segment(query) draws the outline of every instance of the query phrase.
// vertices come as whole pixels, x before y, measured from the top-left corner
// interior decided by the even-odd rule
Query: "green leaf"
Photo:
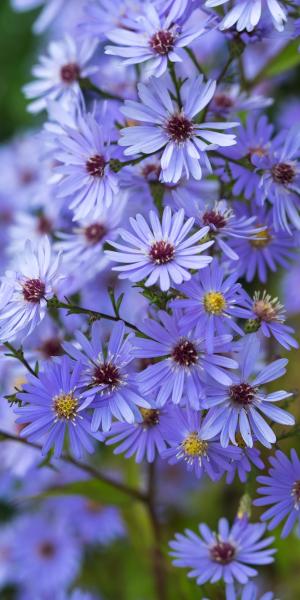
[[[299,47],[299,40],[295,40],[282,49],[270,62],[264,69],[264,76],[269,77],[273,77],[277,75],[294,67],[300,63],[300,54],[298,49]]]
[[[126,493],[113,487],[109,484],[95,479],[91,479],[86,481],[78,481],[69,483],[59,486],[50,487],[42,493],[34,497],[34,499],[43,499],[48,497],[64,495],[79,495],[87,498],[100,504],[107,504],[120,506],[124,506],[132,503],[132,499]]]

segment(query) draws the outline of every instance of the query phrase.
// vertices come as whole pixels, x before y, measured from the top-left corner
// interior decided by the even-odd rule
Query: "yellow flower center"
[[[226,301],[222,293],[220,292],[216,292],[212,291],[207,293],[206,293],[204,297],[204,305],[206,312],[211,313],[209,314],[221,315],[226,306]]]
[[[181,444],[183,450],[186,456],[191,457],[201,457],[207,453],[208,443],[200,438],[196,432],[191,432],[183,441]]]
[[[74,419],[76,415],[78,406],[78,402],[76,397],[74,397],[73,392],[67,393],[62,393],[54,397],[53,400],[54,411],[59,419],[65,419],[67,420]]]
[[[270,242],[272,238],[272,237],[267,227],[260,231],[255,234],[256,238],[257,239],[254,239],[250,240],[250,244],[255,248],[263,248],[267,246]]]

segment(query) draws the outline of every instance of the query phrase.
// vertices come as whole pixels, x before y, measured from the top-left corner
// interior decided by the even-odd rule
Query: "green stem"
[[[80,88],[81,86],[82,91],[90,91],[95,93],[105,99],[118,100],[116,101],[124,102],[124,98],[120,96],[103,90],[94,84],[89,80],[89,79],[85,78],[79,80]]]
[[[169,62],[169,70],[172,81],[175,89],[175,92],[177,103],[180,110],[182,107],[182,102],[180,92],[180,85],[177,79],[175,70],[174,63],[173,62]]]
[[[161,525],[157,517],[156,500],[156,463],[154,461],[148,465],[148,481],[147,506],[150,523],[153,533],[154,543],[152,560],[153,564],[153,570],[156,587],[157,597],[158,600],[167,600],[167,593],[166,570],[165,558],[161,550],[162,540],[162,534]]]
[[[92,466],[86,463],[84,463],[64,453],[60,458],[63,461],[73,465],[92,476],[92,477],[101,481],[141,502],[146,503],[148,502],[148,498],[144,493],[121,482],[116,481]],[[42,447],[36,443],[30,442],[24,438],[19,437],[1,430],[0,431],[0,441],[13,441],[36,449],[41,451]]]
[[[10,351],[10,354],[6,354],[6,356],[11,356],[15,358],[21,362],[30,373],[36,377],[37,377],[37,375],[26,359],[25,360],[24,354],[22,349],[15,349],[9,342],[5,342],[3,345]]]

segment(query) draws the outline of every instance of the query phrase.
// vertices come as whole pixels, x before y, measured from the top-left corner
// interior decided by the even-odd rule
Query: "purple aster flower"
[[[209,113],[224,118],[234,115],[241,111],[245,111],[261,109],[270,106],[273,102],[273,99],[258,95],[249,95],[240,89],[240,85],[236,84],[229,86],[222,84],[217,87],[216,92],[209,106]]]
[[[193,472],[199,480],[205,473],[212,481],[217,481],[227,471],[231,470],[233,461],[238,460],[240,455],[240,449],[233,447],[229,447],[225,449],[220,445],[219,439],[211,428],[206,428],[206,419],[198,412],[189,410],[185,411],[174,406],[173,413],[174,420],[173,426],[166,430],[165,436],[166,440],[170,447],[162,453],[162,458],[167,459],[170,464],[178,464],[178,462],[184,462],[188,470]]]
[[[21,517],[15,525],[15,542],[13,552],[17,577],[21,585],[31,592],[33,599],[36,594],[46,598],[53,598],[56,594],[70,585],[77,575],[80,568],[81,556],[80,546],[68,529],[59,522],[50,521],[42,514]]]
[[[140,328],[151,339],[135,338],[135,356],[142,358],[161,358],[158,362],[149,366],[139,374],[139,381],[142,392],[149,393],[159,390],[157,401],[157,406],[163,406],[170,397],[175,404],[180,404],[184,394],[187,402],[194,409],[200,409],[200,400],[205,397],[203,382],[207,373],[225,385],[231,385],[231,378],[226,370],[236,368],[237,362],[221,354],[207,354],[205,347],[205,331],[201,338],[195,336],[194,332],[181,325],[180,320],[182,313],[177,311],[172,316],[165,312],[159,310],[158,315],[159,321],[152,319],[145,320]],[[229,334],[215,337],[214,346],[216,352],[228,351],[228,345],[232,338]]]
[[[265,526],[261,524],[249,524],[247,518],[236,519],[231,529],[226,518],[219,519],[218,533],[213,532],[206,524],[199,524],[200,536],[189,530],[185,530],[185,535],[176,534],[174,541],[170,542],[171,554],[174,558],[173,562],[175,566],[191,568],[189,576],[196,578],[197,584],[201,585],[209,581],[213,583],[222,580],[228,585],[236,581],[244,585],[250,578],[256,576],[257,572],[251,565],[262,565],[272,563],[275,550],[267,547],[273,542],[274,537],[264,538]]]
[[[87,0],[84,4],[84,15],[81,19],[79,29],[83,32],[85,36],[91,36],[101,40],[106,38],[106,34],[114,28],[122,26],[128,29],[132,29],[135,19],[140,17],[143,12],[145,4],[143,0],[119,0],[115,3],[110,0]]]
[[[97,273],[105,268],[109,262],[103,251],[103,246],[108,238],[114,239],[118,234],[118,227],[122,218],[126,201],[125,197],[120,195],[118,199],[114,199],[110,207],[102,206],[99,210],[96,217],[90,216],[75,223],[72,232],[66,232],[62,231],[56,232],[57,241],[54,247],[62,254],[62,266],[65,272],[69,274],[75,271],[80,271],[80,283],[94,277]]]
[[[80,220],[92,215],[96,218],[101,215],[102,206],[110,207],[114,196],[118,191],[118,183],[116,175],[109,168],[110,148],[106,141],[103,128],[91,113],[78,114],[76,129],[65,125],[64,130],[65,134],[60,135],[57,139],[57,148],[55,157],[61,164],[54,170],[62,176],[57,185],[57,192],[59,197],[69,197],[69,207],[74,213],[74,219]]]
[[[103,439],[101,435],[91,433],[91,421],[84,408],[84,399],[81,394],[82,384],[82,368],[79,363],[75,363],[65,356],[55,362],[45,363],[44,370],[40,372],[38,378],[32,375],[28,375],[28,382],[23,387],[23,391],[18,394],[18,399],[22,401],[23,406],[14,410],[18,416],[17,423],[26,424],[19,435],[31,441],[43,440],[42,452],[44,456],[54,447],[54,457],[61,456],[66,436],[68,436],[71,452],[81,459],[83,449],[93,453],[94,447],[90,439],[91,435],[99,440]]]
[[[275,600],[273,592],[267,592],[261,595],[260,594],[257,587],[254,583],[250,581],[244,586],[236,586],[233,584],[229,584],[226,588],[226,600]]]
[[[55,293],[55,288],[61,276],[59,272],[60,262],[60,256],[52,257],[49,239],[44,236],[35,247],[30,240],[26,241],[23,253],[18,259],[19,270],[15,271],[7,271],[2,280],[0,291],[0,339],[4,341],[12,340],[29,335],[42,320],[46,316],[47,302]]]
[[[271,467],[267,476],[258,476],[257,481],[263,485],[256,490],[264,497],[254,500],[254,504],[258,506],[263,506],[270,505],[271,507],[264,512],[261,518],[264,521],[268,520],[268,529],[276,528],[282,521],[286,521],[282,530],[281,537],[288,536],[297,521],[298,527],[298,531],[300,531],[300,461],[295,449],[292,449],[290,453],[290,459],[280,450],[276,451],[275,456],[268,457]]]
[[[135,455],[135,462],[140,463],[144,460],[150,463],[167,448],[165,441],[166,430],[169,428],[170,419],[172,420],[173,414],[169,407],[158,408],[156,402],[152,399],[147,398],[149,404],[149,408],[140,408],[140,417],[139,421],[133,424],[120,423],[118,422],[113,424],[106,442],[107,445],[111,445],[118,444],[114,451],[114,454],[124,454],[125,458],[129,458]]]
[[[300,231],[300,203],[299,199],[300,193],[300,164],[299,160],[300,154],[300,131],[293,127],[289,131],[285,138],[284,144],[279,147],[271,148],[267,155],[261,157],[257,156],[253,158],[253,162],[262,173],[259,185],[262,197],[262,202],[267,199],[273,204],[274,230],[284,230],[291,234],[291,225]]]
[[[40,63],[33,68],[33,75],[37,77],[36,81],[27,84],[22,88],[27,99],[33,100],[28,106],[28,111],[36,113],[47,108],[47,101],[57,99],[69,101],[80,94],[80,90],[79,79],[90,76],[93,73],[98,70],[98,67],[89,66],[90,60],[95,50],[96,45],[95,41],[85,40],[80,44],[76,44],[75,40],[68,35],[61,41],[52,41],[49,46],[47,55],[40,56]]]
[[[202,227],[209,226],[209,239],[213,239],[220,250],[231,260],[239,260],[238,254],[233,250],[231,242],[234,239],[249,240],[255,238],[257,234],[257,226],[253,225],[256,220],[256,216],[238,215],[225,199],[217,202],[208,204],[203,209],[203,204],[199,203],[198,199],[191,198],[189,194],[184,189],[173,191],[176,205],[185,209],[188,216],[193,216],[197,224]]]
[[[266,11],[274,26],[278,31],[282,31],[287,20],[287,15],[281,4],[276,0],[234,0],[233,6],[229,8],[220,24],[220,29],[222,30],[230,28],[236,24],[237,31],[243,31],[252,32],[259,22],[261,18],[265,16]],[[229,0],[206,0],[206,6],[210,7],[210,8],[226,4]]]
[[[220,439],[221,443],[225,448],[230,442],[237,445],[236,434],[240,434],[247,447],[253,447],[253,436],[261,443],[267,447],[276,442],[276,435],[266,421],[265,417],[276,423],[292,426],[295,422],[293,415],[273,404],[291,396],[291,394],[282,390],[267,394],[263,388],[265,384],[275,380],[284,375],[286,371],[287,359],[279,359],[262,368],[256,374],[255,367],[260,351],[260,345],[255,335],[247,335],[243,341],[239,355],[239,373],[232,373],[232,385],[226,386],[219,382],[207,388],[207,400],[203,401],[203,406],[210,409],[210,414],[212,426],[219,422]]]
[[[238,271],[240,277],[245,277],[247,281],[252,281],[256,275],[263,284],[267,281],[268,270],[276,272],[278,265],[288,270],[290,261],[295,255],[295,241],[293,237],[287,233],[282,231],[275,231],[273,225],[273,210],[265,207],[258,208],[253,206],[251,211],[257,218],[257,232],[253,239],[247,239],[237,238],[232,241],[232,249],[239,257]],[[249,215],[248,211],[243,206],[243,213]]]
[[[111,46],[106,46],[104,53],[125,58],[124,65],[146,63],[146,75],[160,77],[164,74],[168,66],[168,60],[174,63],[181,62],[183,58],[181,48],[187,46],[205,32],[208,19],[204,22],[200,11],[195,11],[186,19],[179,19],[182,12],[181,6],[173,4],[165,15],[161,17],[153,4],[148,3],[145,7],[144,13],[137,21],[135,31],[119,27],[107,33],[106,37],[117,45]]]
[[[118,144],[127,147],[123,154],[130,156],[140,152],[146,154],[151,154],[163,149],[161,160],[162,176],[162,181],[177,183],[183,174],[199,180],[202,176],[201,164],[212,170],[206,152],[222,146],[231,146],[235,144],[235,135],[219,133],[218,130],[229,129],[238,125],[238,123],[225,122],[221,123],[200,123],[195,118],[211,100],[215,92],[216,82],[211,80],[204,84],[202,75],[194,78],[187,79],[180,89],[181,101],[180,105],[172,99],[173,93],[166,78],[158,81],[153,77],[147,86],[140,82],[138,89],[141,102],[127,101],[121,111],[129,118],[147,124],[127,127],[121,130],[122,137]]]
[[[201,275],[193,276],[191,280],[185,283],[181,286],[179,291],[183,294],[183,298],[176,299],[170,303],[170,306],[176,308],[185,310],[181,322],[182,326],[187,330],[194,328],[195,335],[201,337],[205,331],[205,343],[207,352],[213,352],[215,336],[233,332],[243,336],[243,330],[235,323],[235,318],[240,317],[245,318],[243,312],[239,309],[245,305],[241,284],[237,283],[237,274],[235,273],[225,277],[225,272],[223,268],[219,266],[218,261],[215,259],[208,268],[205,269]]]
[[[173,283],[178,284],[191,278],[190,269],[200,269],[206,267],[211,261],[213,257],[205,256],[199,256],[202,252],[212,245],[213,241],[198,243],[204,238],[208,231],[207,226],[197,231],[187,238],[194,224],[194,219],[190,218],[184,223],[184,213],[183,209],[173,214],[169,206],[164,209],[161,224],[157,214],[153,211],[149,212],[150,227],[142,215],[138,214],[135,219],[131,218],[130,223],[135,235],[123,229],[119,230],[121,237],[128,245],[121,244],[114,242],[108,242],[119,251],[106,251],[106,254],[111,260],[122,263],[121,266],[113,267],[114,271],[121,271],[120,278],[127,278],[131,281],[135,282],[146,279],[145,283],[147,287],[153,285],[159,280],[160,289],[167,291]]]
[[[283,346],[287,349],[298,348],[298,344],[292,335],[294,333],[294,329],[284,324],[286,318],[284,306],[279,302],[277,297],[273,298],[265,291],[255,291],[253,299],[245,294],[244,301],[244,309],[242,310],[244,318],[248,317],[248,321],[246,327],[248,331],[257,331],[267,338],[273,337]]]
[[[80,331],[76,333],[76,346],[69,342],[65,342],[64,347],[68,354],[83,365],[83,375],[82,382],[86,389],[84,393],[86,400],[85,404],[94,410],[92,420],[92,431],[97,431],[101,425],[103,431],[108,431],[111,427],[113,417],[120,421],[124,421],[131,424],[140,419],[140,413],[137,407],[149,408],[149,403],[140,396],[137,387],[137,375],[132,368],[131,364],[134,358],[133,352],[136,341],[132,333],[125,337],[125,327],[123,322],[119,321],[113,326],[109,341],[105,344],[105,335],[99,322],[93,323],[90,342]]]

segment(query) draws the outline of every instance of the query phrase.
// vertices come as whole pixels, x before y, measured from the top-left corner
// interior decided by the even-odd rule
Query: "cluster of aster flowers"
[[[80,495],[47,500],[34,516],[26,506],[0,536],[0,586],[15,585],[19,600],[87,600],[98,597],[74,588],[85,546],[108,543],[127,534],[120,512],[103,499],[105,506],[91,503],[96,478],[147,505],[155,536],[166,520],[163,488],[183,506],[192,486],[248,484],[241,501],[238,495],[232,524],[221,514],[215,531],[202,522],[197,533],[188,529],[168,543],[174,566],[187,568],[206,598],[208,582],[228,600],[272,600],[273,592],[264,593],[253,581],[260,567],[274,561],[274,538],[264,534],[282,523],[283,538],[300,526],[300,460],[294,447],[289,455],[279,448],[280,440],[300,431],[295,418],[293,390],[280,388],[288,367],[287,351],[298,348],[297,335],[289,323],[277,281],[281,271],[291,269],[294,276],[285,293],[290,312],[300,310],[300,302],[290,298],[295,288],[300,221],[300,118],[271,123],[277,88],[262,83],[275,62],[260,64],[259,51],[267,62],[273,43],[279,58],[299,30],[299,3],[273,0],[115,0],[45,0],[41,1],[11,0],[16,11],[42,6],[33,30],[39,34],[50,28],[50,39],[32,70],[33,80],[23,88],[30,112],[44,115],[42,130],[29,132],[0,149],[4,170],[0,177],[1,255],[0,318],[2,420],[0,454],[12,496],[44,496],[48,488],[64,490],[65,482]],[[167,600],[165,557],[156,547],[157,600]],[[116,477],[98,470],[108,453],[122,456]],[[136,460],[142,475],[135,489],[126,481],[126,459]],[[179,486],[166,482],[169,465],[179,473]],[[269,506],[251,522],[251,500],[257,506]],[[211,585],[210,599],[218,598]]]

